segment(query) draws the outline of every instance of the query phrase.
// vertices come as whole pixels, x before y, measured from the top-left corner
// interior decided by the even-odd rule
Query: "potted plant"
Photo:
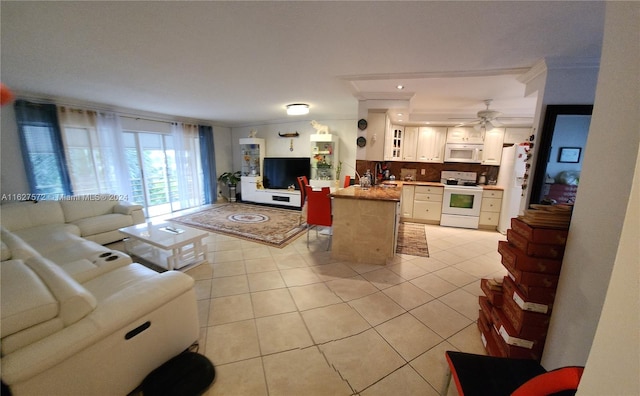
[[[230,202],[236,202],[236,187],[238,183],[241,179],[241,174],[240,170],[235,172],[225,172],[220,175],[217,180],[222,183],[228,186],[229,192],[229,196],[228,198]]]

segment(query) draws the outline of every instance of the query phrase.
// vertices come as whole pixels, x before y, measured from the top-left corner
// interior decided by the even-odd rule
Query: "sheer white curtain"
[[[202,205],[204,193],[202,189],[202,178],[199,173],[201,168],[199,163],[200,159],[199,134],[197,125],[181,123],[174,123],[172,126],[172,135],[174,138],[174,143],[176,166],[176,173],[178,185],[178,202],[181,209]]]
[[[123,133],[119,116],[114,113],[96,113],[96,124],[98,143],[98,151],[101,162],[101,167],[100,172],[106,188],[106,192],[121,195],[127,200],[131,201],[133,198],[127,162]]]
[[[97,173],[97,164],[99,160],[96,155],[95,148],[97,144],[96,140],[95,119],[96,113],[92,111],[64,106],[57,106],[58,120],[60,126],[66,164],[72,189],[75,195],[90,194],[99,193],[102,187],[100,178]]]

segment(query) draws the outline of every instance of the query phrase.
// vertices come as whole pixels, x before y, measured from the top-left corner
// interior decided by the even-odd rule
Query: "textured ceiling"
[[[358,99],[403,98],[412,121],[447,120],[453,117],[474,117],[477,111],[484,109],[483,99],[495,99],[491,107],[509,117],[533,116],[536,98],[524,98],[524,86],[516,78],[542,58],[600,58],[604,13],[603,2],[365,2],[211,2],[207,1],[139,2],[20,2],[0,2],[1,23],[1,81],[16,91],[45,97],[67,99],[204,120],[230,126],[286,121],[284,105],[300,101],[311,105],[310,119],[348,119],[357,117]],[[401,93],[395,87],[399,82],[406,86]]]

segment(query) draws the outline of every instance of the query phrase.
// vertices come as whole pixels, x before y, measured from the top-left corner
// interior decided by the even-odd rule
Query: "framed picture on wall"
[[[567,163],[578,163],[580,159],[581,148],[577,147],[562,147],[559,149],[558,162]]]

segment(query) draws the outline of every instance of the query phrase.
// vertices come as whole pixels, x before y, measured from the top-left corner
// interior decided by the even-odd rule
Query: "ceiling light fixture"
[[[395,87],[399,90],[405,89],[404,88],[404,86],[402,85],[398,85]]]
[[[309,113],[309,105],[307,104],[297,103],[295,104],[290,104],[286,105],[287,113],[289,115],[304,115]]]

